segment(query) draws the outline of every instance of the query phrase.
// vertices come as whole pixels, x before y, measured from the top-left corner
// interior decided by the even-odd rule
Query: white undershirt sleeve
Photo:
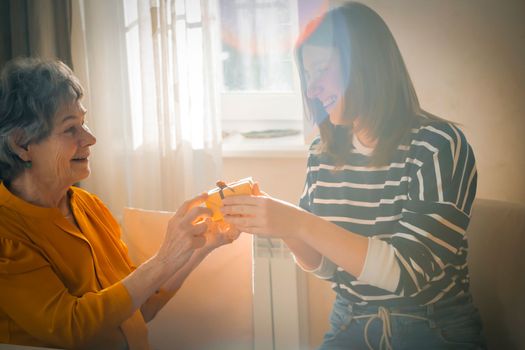
[[[368,284],[393,292],[397,289],[400,279],[400,269],[399,264],[395,256],[395,252],[393,246],[379,239],[374,239],[372,236],[369,240],[368,249],[363,270],[357,279]]]
[[[307,272],[312,273],[317,277],[321,279],[330,279],[334,274],[336,270],[337,266],[331,261],[327,258],[323,256],[320,263],[318,267],[314,269],[307,269],[300,264],[296,257],[292,254],[293,258],[295,262],[303,271]]]

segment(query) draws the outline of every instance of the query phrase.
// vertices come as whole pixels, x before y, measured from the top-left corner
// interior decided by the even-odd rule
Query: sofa
[[[475,199],[471,215],[471,221],[467,231],[467,236],[469,244],[469,254],[468,259],[471,281],[471,291],[474,303],[480,311],[484,326],[484,331],[489,349],[525,349],[525,205],[488,199]]]
[[[253,349],[252,287],[252,248],[250,235],[244,235],[230,246],[223,247],[212,253],[190,276],[180,291],[150,324],[150,339],[155,349],[171,349],[175,343],[181,349],[240,350]],[[480,309],[489,350],[525,349],[525,250],[525,205],[488,199],[476,199],[473,206],[470,225],[467,231],[469,246],[468,264],[470,269],[471,287],[474,303]],[[137,263],[141,263],[154,253],[161,242],[166,224],[172,213],[140,210],[127,208],[124,213],[123,225],[124,239],[128,245],[131,257]],[[0,345],[0,349],[37,349],[32,347]],[[316,315],[324,321],[328,315]],[[329,283],[324,283],[323,288],[329,289]],[[328,305],[333,300],[325,300]]]
[[[148,325],[151,345],[155,349],[218,350],[244,350],[253,348],[253,338],[252,307],[253,303],[252,288],[252,240],[250,235],[244,234],[233,243],[216,249],[193,271],[178,292]],[[162,242],[168,221],[174,213],[125,208],[123,216],[123,239],[127,244],[132,261],[137,264],[142,263],[155,253]]]

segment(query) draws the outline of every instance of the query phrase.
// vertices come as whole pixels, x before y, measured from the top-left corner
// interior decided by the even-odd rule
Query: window
[[[223,149],[237,150],[246,146],[254,150],[263,145],[282,149],[291,146],[302,150],[304,146],[302,118],[303,114],[299,80],[293,55],[293,47],[300,30],[300,22],[311,7],[316,9],[323,0],[300,1],[296,0],[212,0],[217,11],[218,32],[213,46],[216,71],[215,83],[220,99],[218,104],[223,133]],[[151,64],[144,63],[139,43],[144,37],[139,37],[137,7],[142,5],[136,0],[121,0],[124,8],[125,20],[124,27],[127,55],[127,81],[132,122],[133,141],[137,148],[149,142],[144,137],[149,134],[144,128],[154,128],[155,121],[143,120],[152,114],[144,112],[142,94],[156,86],[147,80],[156,74]],[[200,18],[199,7],[193,8],[197,1],[168,2],[166,6],[172,6],[178,18],[167,24],[168,35],[172,35],[172,26],[177,26],[180,16],[196,25],[184,31],[177,28],[177,36],[197,36],[189,41],[196,50],[200,48],[202,40],[198,35]],[[245,132],[269,129],[296,131],[297,135],[271,143],[266,140],[248,140],[240,135]],[[181,126],[182,130],[171,137],[172,142],[176,137],[189,138],[194,143],[193,136],[183,134],[192,127]],[[200,78],[191,78],[196,84],[204,80]],[[173,52],[170,48],[167,52],[169,62]],[[181,94],[200,95],[180,90]],[[167,100],[170,110],[176,108]],[[183,9],[178,8],[185,3],[190,4]],[[188,108],[181,105],[183,111]],[[187,120],[185,125],[193,121]]]
[[[239,91],[278,91],[289,92],[293,91],[292,70],[292,62],[290,52],[290,46],[293,36],[295,25],[290,0],[263,1],[259,0],[242,0],[231,1],[220,0],[220,12],[222,48],[223,89],[228,92]]]
[[[202,132],[205,128],[203,116],[207,114],[205,96],[206,84],[203,69],[203,29],[200,2],[191,0],[167,1],[151,0],[153,1],[122,0],[124,12],[124,31],[126,46],[126,71],[131,119],[131,126],[134,149],[150,145],[158,145],[159,139],[167,140],[171,149],[176,149],[178,141],[191,144],[194,149],[202,149],[207,141]]]
[[[221,114],[225,136],[229,132],[235,133],[263,129],[302,129],[302,105],[298,78],[293,57],[293,45],[299,32],[298,17],[298,0],[218,0],[221,32],[221,52],[219,56],[222,76],[220,80]],[[227,149],[229,141],[227,136],[225,141]]]
[[[126,52],[128,72],[127,70],[129,100],[130,102],[131,123],[133,148],[136,149],[143,144],[142,122],[143,113],[142,97],[142,85],[140,77],[140,54],[139,41],[138,18],[136,1],[124,0],[123,3],[125,23]]]

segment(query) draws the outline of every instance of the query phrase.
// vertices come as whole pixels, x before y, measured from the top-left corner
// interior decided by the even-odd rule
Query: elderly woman
[[[198,206],[207,198],[204,194],[185,202],[170,220],[162,245],[153,257],[138,267],[134,266],[120,237],[119,225],[103,203],[95,196],[73,185],[89,176],[90,147],[97,141],[85,124],[86,110],[81,103],[83,89],[69,68],[61,62],[30,59],[18,59],[7,64],[2,73],[0,93],[0,343],[6,343],[69,348],[114,349],[149,349],[146,325],[174,294],[188,275],[210,251],[236,238],[238,232],[220,233],[206,218],[211,214],[208,209]]]

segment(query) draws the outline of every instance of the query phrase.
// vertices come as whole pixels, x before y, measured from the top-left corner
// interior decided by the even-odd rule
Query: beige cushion
[[[471,289],[475,304],[480,310],[484,324],[484,329],[488,344],[490,349],[525,349],[525,205],[484,199],[477,199],[474,204],[470,223],[467,233],[469,244],[469,256],[468,260],[471,278]]]
[[[220,248],[211,253],[188,278],[180,290],[148,326],[150,330],[150,341],[155,349],[225,349],[248,349],[253,347],[252,296],[252,237],[243,233],[240,238],[232,244]],[[138,265],[155,253],[162,241],[167,224],[172,213],[125,208],[123,223],[123,239],[127,244],[131,258]]]

